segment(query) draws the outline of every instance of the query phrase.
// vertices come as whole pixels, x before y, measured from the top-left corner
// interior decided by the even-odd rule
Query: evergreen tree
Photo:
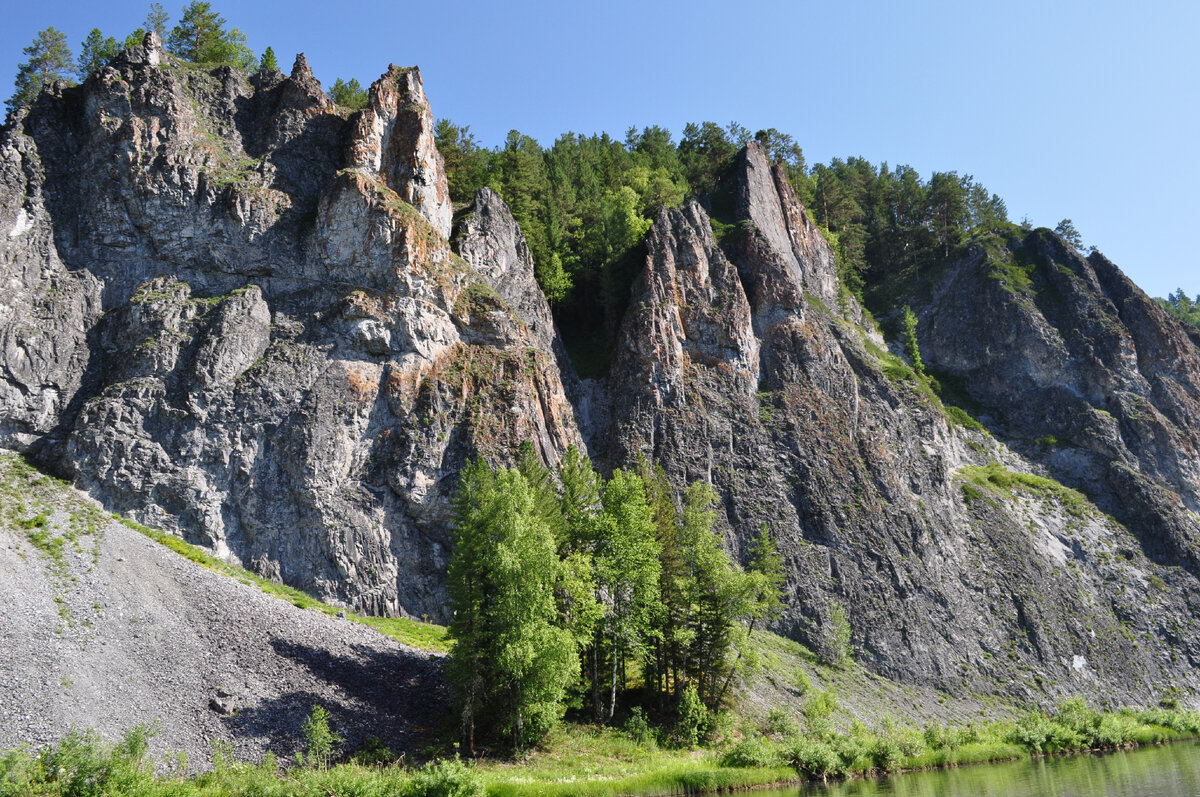
[[[177,56],[204,66],[231,65],[247,71],[254,71],[258,62],[247,45],[245,35],[237,28],[225,29],[226,20],[213,10],[210,3],[203,0],[193,0],[184,10],[179,23],[171,31],[167,40],[167,49]]]
[[[339,77],[327,92],[327,96],[337,105],[353,110],[357,110],[366,106],[369,101],[369,91],[363,88],[356,78],[345,81]]]
[[[121,45],[113,36],[105,37],[98,28],[93,28],[83,43],[76,68],[76,74],[80,81],[86,80],[90,75],[108,64],[121,51]]]
[[[1054,231],[1073,247],[1077,249],[1082,247],[1082,239],[1080,234],[1071,219],[1064,219],[1059,222]]]
[[[19,65],[15,81],[15,92],[7,101],[8,108],[12,109],[31,103],[46,85],[58,80],[66,80],[68,73],[74,70],[75,64],[65,35],[51,26],[39,32],[31,44],[22,50],[29,60]]]
[[[279,65],[275,54],[272,47],[268,46],[263,53],[258,66],[258,71],[279,71]]]
[[[161,3],[153,2],[150,6],[142,27],[144,36],[144,32],[154,31],[159,36],[161,40],[165,40],[168,34],[167,26],[169,21],[169,16],[165,11]]]
[[[1193,300],[1180,288],[1173,293],[1169,293],[1167,299],[1154,299],[1177,319],[1193,326],[1200,327],[1200,294]]]
[[[144,41],[147,31],[144,27],[139,27],[126,36],[121,46],[122,50],[127,50],[133,47],[142,45]]]
[[[479,146],[468,125],[459,127],[449,120],[444,118],[438,120],[435,127],[435,143],[444,160],[451,200],[456,203],[466,203],[472,201],[476,192],[488,183],[489,151]]]
[[[715,191],[720,179],[732,164],[739,145],[732,140],[724,129],[712,122],[705,122],[699,125],[692,123],[686,124],[678,150],[688,183],[696,194],[707,194]]]

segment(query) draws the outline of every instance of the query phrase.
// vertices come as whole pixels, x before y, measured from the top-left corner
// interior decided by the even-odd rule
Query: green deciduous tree
[[[203,0],[193,0],[183,11],[180,21],[170,32],[166,45],[168,50],[177,56],[204,66],[231,65],[247,71],[254,71],[258,62],[247,45],[245,35],[237,28],[225,29],[226,20],[213,10],[210,3]]]
[[[452,645],[450,675],[455,685],[462,721],[464,747],[473,755],[477,731],[488,737],[504,739],[518,750],[540,739],[561,717],[566,690],[578,674],[578,659],[572,634],[560,627],[554,590],[561,577],[553,534],[539,511],[535,492],[517,469],[494,472],[480,460],[465,466],[455,504],[454,549],[448,572],[450,600],[455,615],[450,625]]]
[[[105,37],[99,28],[93,28],[83,43],[75,71],[80,81],[86,80],[92,73],[107,65],[121,50],[121,45],[113,36]]]
[[[905,305],[902,311],[902,320],[905,352],[913,369],[918,373],[924,375],[925,370],[919,349],[917,334],[918,319],[909,306]]]
[[[331,717],[325,708],[315,704],[302,726],[302,733],[306,742],[306,750],[302,758],[305,765],[313,768],[326,769],[330,761],[344,741],[343,737],[331,729],[329,721]]]
[[[659,562],[652,510],[647,502],[643,480],[635,473],[618,469],[605,486],[602,498],[602,510],[598,519],[594,554],[597,601],[603,608],[591,652],[594,710],[598,718],[613,719],[618,685],[624,680],[628,663],[639,660],[650,632],[659,597]],[[607,690],[602,687],[602,664],[607,664],[608,679]],[[607,700],[602,700],[602,692],[607,692]]]
[[[39,32],[31,44],[22,50],[29,59],[19,65],[15,81],[15,92],[6,102],[10,109],[33,102],[44,86],[56,80],[66,80],[69,72],[73,71],[76,65],[64,34],[53,27],[49,27]]]

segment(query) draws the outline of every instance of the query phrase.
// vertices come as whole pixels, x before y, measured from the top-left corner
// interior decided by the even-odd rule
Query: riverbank
[[[95,734],[74,732],[37,754],[21,748],[0,754],[0,795],[72,797],[78,795],[197,797],[268,795],[275,797],[384,797],[610,797],[714,793],[768,786],[896,773],[1106,749],[1129,748],[1200,736],[1200,714],[1172,709],[1093,711],[1078,701],[1066,701],[1054,715],[1032,711],[1016,721],[960,726],[891,727],[870,729],[860,725],[844,731],[784,733],[777,726],[747,731],[738,740],[705,750],[663,749],[652,739],[627,730],[568,725],[555,732],[544,745],[516,760],[484,760],[470,765],[451,758],[412,767],[378,746],[357,751],[348,763],[322,769],[311,756],[285,770],[273,755],[258,763],[233,762],[226,751],[217,750],[212,772],[187,776],[185,759],[166,757],[152,759],[147,753],[150,733],[143,727],[130,731],[116,744],[103,743]]]

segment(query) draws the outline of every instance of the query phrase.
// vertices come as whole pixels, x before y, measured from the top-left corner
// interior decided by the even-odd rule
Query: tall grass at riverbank
[[[664,749],[652,736],[632,735],[618,729],[573,725],[556,732],[540,747],[517,760],[486,760],[472,765],[451,758],[417,767],[394,762],[380,765],[349,763],[327,768],[295,766],[284,770],[272,756],[260,764],[239,763],[217,754],[213,771],[198,776],[185,776],[186,762],[170,758],[157,762],[148,757],[149,730],[135,727],[115,744],[104,743],[95,733],[70,732],[56,744],[37,752],[21,749],[0,753],[0,797],[217,797],[385,797],[616,797],[620,795],[677,795],[724,791],[805,779],[817,780],[1023,758],[1037,755],[1130,747],[1200,736],[1200,713],[1164,708],[1099,712],[1079,700],[1070,700],[1051,713],[1032,710],[1016,720],[957,726],[930,724],[920,728],[887,722],[875,729],[857,723],[844,731],[790,727],[776,718],[758,729],[746,729],[739,740],[704,750]]]

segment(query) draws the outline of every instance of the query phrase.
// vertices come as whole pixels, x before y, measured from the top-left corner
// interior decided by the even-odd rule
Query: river
[[[1184,797],[1200,794],[1200,742],[1185,742],[1103,754],[1090,754],[904,774],[886,778],[859,780],[754,793],[763,797],[1015,797]]]

